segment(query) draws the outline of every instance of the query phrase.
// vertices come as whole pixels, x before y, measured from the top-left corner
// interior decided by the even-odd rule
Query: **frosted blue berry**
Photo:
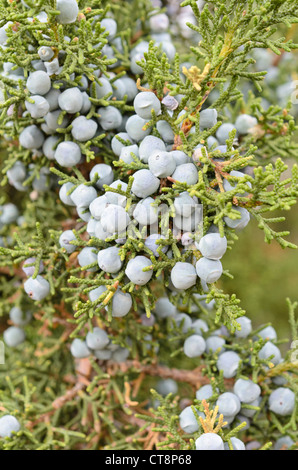
[[[160,185],[160,180],[152,174],[151,170],[142,169],[135,172],[133,176],[134,176],[134,180],[131,189],[133,194],[142,199],[152,195],[157,191]]]
[[[100,269],[108,273],[118,273],[122,266],[122,262],[119,253],[119,248],[115,247],[109,247],[98,252],[98,256],[97,258]]]
[[[37,70],[39,71],[32,72],[27,80],[26,85],[29,91],[32,95],[45,95],[50,91],[51,87],[51,80],[47,73],[41,70]]]
[[[149,259],[144,256],[137,256],[134,258],[129,260],[126,267],[125,272],[126,276],[128,277],[131,282],[137,285],[143,285],[147,284],[150,280],[153,274],[153,270],[151,269],[144,272],[144,269],[149,267],[153,264]]]
[[[220,144],[225,144],[229,137],[230,132],[234,130],[235,128],[235,126],[233,124],[229,123],[223,123],[219,128],[216,133],[216,137]]]
[[[145,163],[148,163],[148,160],[150,156],[153,152],[158,151],[164,152],[166,151],[166,147],[164,142],[159,138],[151,135],[148,135],[142,140],[140,144],[139,149],[140,160]]]
[[[107,291],[107,290],[106,286],[102,285],[90,291],[88,294],[90,301],[93,302],[97,301],[100,296],[105,292]]]
[[[112,316],[117,318],[126,316],[128,314],[132,307],[132,298],[130,294],[126,293],[119,289],[117,289],[117,290],[113,296],[112,301]]]
[[[178,391],[178,386],[176,381],[172,379],[168,378],[170,379],[162,379],[158,381],[156,385],[156,389],[159,394],[163,396],[167,396],[169,393],[173,393],[171,394],[176,395]]]
[[[198,170],[196,166],[192,163],[187,163],[178,166],[172,175],[172,178],[176,181],[183,183],[185,183],[188,185],[193,185],[197,183],[198,181]]]
[[[127,147],[122,147],[121,152],[119,158],[121,160],[128,164],[133,163],[135,160],[132,155],[133,152],[134,156],[139,157],[139,149],[137,145],[135,143],[134,145],[126,146]]]
[[[106,164],[96,164],[92,169],[89,176],[91,182],[94,179],[96,174],[98,175],[98,179],[96,183],[95,182],[96,186],[100,189],[103,189],[104,184],[105,185],[109,185],[113,182],[114,176],[113,170],[112,170],[111,166],[110,166]]]
[[[71,198],[77,207],[89,207],[89,206],[93,200],[97,198],[97,193],[96,189],[92,186],[89,186],[84,184],[80,184],[71,194]]]
[[[213,392],[214,393],[211,385],[207,384],[199,388],[196,392],[196,399],[200,401],[205,400],[207,400],[213,396]]]
[[[70,195],[66,194],[74,187],[74,184],[69,182],[67,182],[62,185],[59,191],[59,197],[62,202],[67,205],[71,206],[75,206],[75,204],[71,198]]]
[[[77,209],[78,217],[82,219],[83,221],[88,222],[89,222],[91,218],[91,214],[88,209],[88,207],[77,207]]]
[[[272,326],[269,326],[264,328],[257,333],[257,337],[258,336],[265,340],[266,339],[273,340],[273,341],[277,339],[277,334],[275,330]]]
[[[175,210],[177,215],[180,215],[184,217],[190,217],[196,205],[194,200],[189,194],[187,191],[185,191],[181,193],[174,199],[174,204]]]
[[[161,297],[156,301],[154,310],[157,315],[159,318],[174,317],[177,313],[177,309],[175,305],[173,305],[167,297]]]
[[[225,341],[224,339],[218,336],[210,336],[210,337],[206,339],[206,350],[208,353],[212,352],[216,352],[219,354],[224,352],[225,350],[224,346],[226,342]]]
[[[112,351],[105,349],[101,349],[103,350],[96,350],[94,351],[94,355],[97,359],[102,360],[110,360],[112,356]]]
[[[217,121],[217,113],[216,109],[209,109],[211,108],[203,110],[199,113],[200,117],[200,127],[201,129],[205,129],[210,128],[216,125]]]
[[[192,324],[192,328],[194,329],[195,333],[199,335],[203,335],[203,333],[205,333],[209,331],[209,329],[207,324],[205,321],[201,319],[196,319]]]
[[[66,167],[71,167],[75,166],[80,162],[81,158],[81,150],[79,146],[74,142],[68,141],[64,142],[61,142],[57,147],[55,153],[55,158],[56,160],[61,166]]]
[[[82,268],[89,265],[94,263],[97,262],[97,249],[93,247],[84,247],[79,254],[77,259],[79,264]],[[99,269],[96,267],[91,267],[93,268],[88,268],[87,271],[91,272],[95,272]]]
[[[57,0],[56,7],[56,8],[60,13],[56,18],[59,23],[62,24],[67,24],[74,23],[77,19],[77,18],[79,11],[78,5],[76,0]]]
[[[24,286],[25,291],[32,300],[36,300],[38,301],[42,300],[49,295],[50,291],[50,285],[48,281],[38,274],[37,276],[34,280],[33,277],[30,277],[25,281]]]
[[[14,416],[10,415],[5,415],[0,418],[0,436],[1,438],[12,437],[12,433],[14,432],[18,432],[19,431],[21,427],[19,422]]]
[[[87,336],[86,337],[86,342],[87,346],[91,349],[97,350],[98,349],[104,349],[109,343],[109,339],[107,333],[102,329],[98,327],[94,327],[92,332],[88,332]]]
[[[60,65],[58,57],[57,57],[53,59],[54,60],[44,62],[44,65],[46,69],[46,71],[49,76],[57,74],[59,74],[60,69]]]
[[[145,241],[145,246],[152,252],[155,257],[159,257],[160,255],[159,251],[166,253],[166,252],[168,248],[167,246],[163,246],[156,243],[157,241],[161,239],[165,239],[166,238],[162,235],[158,234],[155,233],[148,236]]]
[[[199,420],[199,416],[204,416],[204,414],[198,411],[197,410],[197,415],[196,417],[194,413],[191,406],[188,406],[180,413],[179,418],[179,422],[180,426],[185,433],[190,434],[191,434],[199,430],[199,426],[198,422]]]
[[[151,130],[151,128],[149,128],[145,130],[144,127],[146,125],[147,121],[137,115],[132,115],[134,116],[129,117],[126,123],[125,127],[126,131],[130,137],[132,139],[138,142],[140,141],[150,134]]]
[[[114,234],[109,232],[105,231],[100,221],[97,221],[95,227],[95,237],[100,240],[104,241],[109,238]]]
[[[242,407],[241,412],[242,415],[248,418],[253,418],[257,411],[256,409],[250,409]],[[255,400],[249,403],[249,406],[258,407],[260,406],[261,401],[261,397],[260,397]]]
[[[73,114],[74,114],[80,111],[82,107],[83,103],[82,93],[78,87],[75,87],[64,90],[59,96],[58,101],[60,108],[68,113]]]
[[[91,214],[96,220],[100,220],[101,217],[104,210],[108,205],[108,200],[106,196],[107,195],[102,195],[92,200],[92,201],[89,206],[89,209]]]
[[[127,197],[124,195],[116,193],[107,189],[106,188],[106,193],[105,195],[107,199],[109,204],[113,204],[118,205],[125,207],[127,203]],[[127,183],[124,182],[120,180],[115,181],[109,185],[109,187],[115,189],[119,189],[124,192],[126,192],[128,187]]]
[[[109,130],[116,129],[120,127],[122,122],[122,116],[121,112],[115,107],[113,106],[106,106],[108,107],[104,107],[98,108],[98,112],[99,116],[98,121],[101,126],[103,130]]]
[[[261,391],[260,386],[249,379],[244,379],[240,378],[235,382],[234,387],[234,393],[237,395],[241,402],[248,403],[250,403],[254,401],[260,397]]]
[[[72,342],[70,347],[70,351],[73,357],[78,359],[82,359],[86,358],[90,356],[91,352],[86,343],[86,342],[78,338],[75,338]]]
[[[153,175],[159,178],[165,178],[172,175],[176,168],[176,163],[173,157],[170,152],[155,151],[149,156],[148,160],[149,168]]]
[[[38,95],[34,95],[29,97],[35,102],[32,103],[28,101],[25,101],[25,105],[27,110],[31,116],[33,118],[37,119],[43,117],[49,112],[49,108],[50,108],[49,104],[45,97]]]
[[[198,357],[202,355],[205,351],[206,349],[206,343],[202,336],[198,335],[191,335],[185,340],[183,348],[184,350],[185,355],[190,358]]]
[[[233,207],[233,210],[235,210],[239,212],[240,216],[241,217],[236,219],[232,219],[229,217],[224,217],[224,220],[227,226],[234,229],[240,230],[246,227],[248,224],[250,220],[250,215],[248,211],[245,208],[241,207]]]
[[[59,242],[60,246],[66,250],[69,254],[75,251],[77,247],[69,242],[76,240],[76,236],[74,234],[72,230],[66,230],[61,234],[59,238]]]
[[[54,160],[55,159],[55,155],[56,147],[58,143],[60,138],[59,136],[53,135],[54,136],[49,136],[49,137],[45,139],[42,149],[43,150],[43,154],[50,160]]]
[[[218,434],[212,433],[205,433],[200,436],[195,442],[196,448],[196,450],[209,450],[213,451],[224,450],[224,443],[220,436]]]
[[[224,190],[227,191],[231,191],[237,187],[237,183],[235,183],[228,179],[224,179],[223,184]],[[232,170],[230,173],[230,176],[239,178],[243,178],[245,175],[245,174],[239,171]],[[248,181],[247,180],[246,185],[251,188],[252,186],[250,182]],[[248,194],[247,192],[245,193],[242,192],[241,195],[244,196]]]
[[[8,328],[3,332],[3,338],[6,345],[13,348],[18,346],[24,342],[26,337],[25,334],[24,330],[20,328],[17,326],[12,326]]]
[[[106,32],[108,32],[109,33],[107,38],[110,40],[111,39],[116,35],[117,31],[117,24],[115,20],[111,18],[105,18],[101,20],[100,24],[102,28],[105,28]]]
[[[0,206],[0,222],[4,225],[8,225],[16,221],[19,215],[19,211],[15,204],[11,203],[7,203],[2,206]]]
[[[163,13],[152,16],[149,20],[149,26],[152,32],[154,33],[158,33],[167,31],[169,27],[169,18],[166,13]]]
[[[219,233],[209,233],[202,237],[198,244],[196,242],[196,246],[204,257],[213,260],[220,260],[225,253],[227,249],[227,240],[225,236],[221,237]]]
[[[167,121],[161,120],[157,122],[156,127],[159,134],[163,141],[167,143],[173,143],[174,141],[175,135],[170,125]]]
[[[129,350],[126,348],[124,348],[120,347],[122,348],[117,348],[116,350],[112,352],[112,360],[118,363],[122,363],[126,361],[129,355]]]
[[[259,358],[264,360],[268,360],[270,357],[270,363],[271,361],[274,365],[278,365],[281,359],[281,353],[278,347],[274,345],[271,341],[268,341],[262,348],[259,352],[258,355]]]
[[[15,326],[22,327],[28,324],[32,318],[32,314],[29,312],[24,312],[18,307],[14,307],[10,310],[9,315],[9,319],[13,322]]]
[[[284,387],[280,387],[275,390],[270,394],[269,401],[269,409],[275,413],[280,416],[287,416],[291,415],[294,409],[295,405],[295,395],[293,391],[288,388]]]
[[[133,103],[136,114],[142,118],[142,119],[149,120],[152,118],[152,112],[153,110],[157,116],[161,110],[161,104],[159,100],[153,92],[141,92],[136,95]]]
[[[176,324],[179,329],[181,329],[182,333],[186,333],[192,329],[192,321],[190,316],[186,314],[183,313],[179,314],[172,318],[172,321]]]
[[[223,270],[221,262],[218,260],[213,260],[203,257],[197,261],[196,266],[196,270],[197,274],[200,278],[201,279],[207,283],[213,283],[215,282],[221,277]]]
[[[51,133],[56,132],[57,129],[62,128],[66,128],[69,122],[68,116],[64,116],[61,123],[59,125],[58,121],[60,122],[59,118],[61,113],[60,109],[49,112],[45,115],[44,120],[45,118],[45,123],[48,127]]]
[[[219,409],[219,414],[223,414],[224,417],[227,417],[236,416],[239,412],[241,408],[241,403],[238,397],[238,396],[233,393],[229,392],[224,392],[226,393],[221,394],[218,399],[216,403]]]
[[[99,99],[106,97],[106,99],[110,99],[110,97],[106,95],[108,95],[113,93],[113,90],[111,85],[108,79],[104,77],[100,77],[99,82],[95,82],[95,90],[96,98]],[[93,85],[92,87],[92,84],[90,88],[91,94],[92,94]]]
[[[121,138],[121,140],[130,142],[128,144],[128,145],[133,144],[133,140],[128,134],[124,132],[121,132],[117,134],[112,138],[111,145],[112,149],[115,155],[120,156],[122,148],[126,146],[126,145],[123,144],[117,137]]]
[[[248,317],[244,316],[237,318],[237,323],[240,324],[241,328],[240,330],[236,330],[235,332],[235,336],[239,338],[244,338],[248,337],[252,330],[251,321]]]
[[[188,163],[190,163],[190,157],[185,153],[181,151],[177,150],[172,150],[171,153],[176,163],[176,166],[179,166]]]
[[[101,217],[101,224],[104,230],[105,231],[111,233],[119,232],[123,232],[129,224],[130,218],[128,214],[122,206],[115,205],[110,203],[104,210]]]
[[[24,148],[32,150],[34,149],[38,149],[43,146],[44,140],[44,135],[36,125],[31,125],[27,127],[20,133],[19,140],[20,143]]]
[[[276,441],[274,445],[274,450],[286,450],[294,445],[294,441],[292,440],[290,436],[283,436],[276,440]]]
[[[34,257],[32,257],[25,260],[22,267],[23,272],[25,273],[27,277],[33,276],[35,269],[36,258]],[[38,274],[42,273],[44,269],[44,265],[42,259],[39,264],[39,267]]]
[[[54,56],[54,52],[52,48],[47,46],[43,46],[38,49],[38,54],[41,60],[44,61],[49,61]]]
[[[171,280],[174,286],[178,289],[188,289],[196,284],[197,278],[195,267],[191,264],[186,262],[177,262],[175,266],[172,268],[171,275]]]
[[[80,111],[81,114],[86,114],[90,111],[92,104],[90,100],[90,98],[87,92],[83,91],[82,94],[83,102],[82,107]]]
[[[80,142],[85,142],[90,140],[93,139],[96,134],[98,126],[96,122],[92,119],[88,119],[84,116],[80,116],[78,117],[72,121],[72,129],[71,131],[73,138]]]
[[[248,133],[254,127],[258,124],[258,122],[256,118],[252,116],[246,114],[242,114],[236,118],[235,126],[237,130],[240,135],[244,135]]]
[[[232,446],[233,450],[237,451],[242,450],[246,450],[245,445],[241,440],[235,437],[233,437],[230,439]],[[225,446],[225,450],[230,450],[228,443],[225,443],[224,446]]]
[[[20,161],[16,161],[12,167],[8,170],[7,171],[7,176],[11,184],[15,182],[19,182],[22,183],[26,178],[26,174],[27,174],[25,165]]]
[[[217,366],[220,371],[223,371],[223,374],[224,378],[230,378],[235,377],[235,376],[237,372],[240,361],[240,358],[238,354],[232,351],[226,351],[220,355],[217,361]]]

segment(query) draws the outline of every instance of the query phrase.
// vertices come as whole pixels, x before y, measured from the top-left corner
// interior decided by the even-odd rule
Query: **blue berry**
[[[100,24],[102,28],[105,28],[106,32],[108,32],[109,33],[107,38],[110,40],[111,39],[116,35],[117,31],[117,24],[115,20],[111,18],[106,18],[102,19]]]
[[[72,129],[71,131],[73,138],[80,142],[85,142],[90,140],[93,139],[96,134],[98,126],[96,122],[92,119],[88,119],[84,116],[80,116],[78,117],[72,121]]]
[[[132,307],[132,298],[130,294],[126,293],[119,289],[117,289],[117,290],[113,296],[112,301],[112,316],[115,317],[123,317],[127,315],[131,309]]]
[[[221,276],[223,271],[221,262],[218,260],[213,260],[203,257],[197,261],[196,266],[196,270],[197,274],[200,278],[201,279],[207,283],[213,283],[217,281]]]
[[[106,286],[102,285],[90,291],[88,294],[90,301],[93,302],[97,301],[98,299],[103,293],[107,291]]]
[[[196,319],[192,324],[192,328],[194,329],[195,333],[202,336],[203,334],[204,333],[208,332],[209,329],[207,324],[205,321],[201,319]]]
[[[211,108],[203,110],[199,113],[200,115],[200,128],[203,129],[210,128],[216,125],[217,121],[217,111],[214,109],[209,109]]]
[[[156,126],[157,130],[160,135],[161,139],[165,142],[170,144],[174,142],[175,135],[170,125],[167,121],[161,120],[157,122]]]
[[[103,349],[108,345],[110,341],[106,332],[102,329],[98,327],[94,327],[92,332],[88,332],[87,336],[86,337],[86,343],[88,347],[89,348],[94,350]]]
[[[17,326],[11,326],[4,331],[3,336],[4,341],[6,345],[13,348],[18,346],[24,342],[26,337],[25,334],[24,330],[20,328]]]
[[[122,116],[121,112],[115,107],[113,106],[106,106],[108,107],[104,107],[98,108],[98,112],[99,116],[98,121],[101,126],[103,130],[109,130],[116,129],[120,127],[122,122]]]
[[[89,176],[91,182],[93,180],[96,174],[98,175],[98,179],[96,183],[95,182],[96,186],[100,189],[103,189],[104,184],[105,185],[109,185],[113,182],[114,176],[113,170],[112,170],[111,166],[110,166],[106,164],[96,164],[92,169]]]
[[[211,336],[207,339],[206,340],[206,350],[208,353],[211,352],[218,352],[218,354],[223,353],[225,350],[224,346],[226,342],[225,341],[224,339],[218,336]]]
[[[14,307],[10,310],[9,315],[9,319],[13,322],[15,326],[22,327],[28,324],[32,318],[32,314],[29,312],[24,312],[18,307]]]
[[[97,193],[96,189],[92,186],[89,186],[84,184],[80,184],[71,194],[71,198],[77,207],[89,207],[93,200],[97,198]]]
[[[146,197],[148,198],[143,199],[136,205],[133,213],[133,217],[139,224],[144,226],[147,225],[152,225],[158,221],[158,208],[153,205],[154,203],[154,199],[150,197]]]
[[[198,171],[196,167],[193,163],[187,163],[178,166],[172,175],[172,178],[177,181],[182,183],[186,183],[188,185],[193,185],[197,183],[198,181]]]
[[[175,209],[177,215],[180,215],[184,217],[190,217],[192,213],[196,206],[194,199],[191,197],[187,191],[185,191],[181,193],[180,192],[179,196],[175,197],[174,201],[174,205]]]
[[[166,13],[161,13],[151,17],[149,20],[149,26],[152,32],[154,33],[158,33],[167,31],[169,27],[169,18]]]
[[[177,309],[175,305],[173,305],[167,297],[161,297],[156,301],[154,310],[158,317],[161,318],[174,317],[177,313]]]
[[[196,392],[196,399],[200,401],[205,400],[207,400],[213,396],[213,392],[214,393],[211,385],[207,384],[199,388]]]
[[[44,135],[36,125],[31,125],[27,127],[20,133],[19,140],[20,144],[25,148],[31,150],[35,149],[39,149],[43,145],[44,141]]]
[[[226,237],[221,237],[219,233],[209,233],[204,236],[201,239],[196,245],[199,250],[204,257],[213,260],[220,260],[225,253],[227,249],[227,241]]]
[[[125,273],[131,282],[137,285],[143,285],[147,284],[150,280],[153,274],[153,270],[152,269],[144,271],[145,268],[149,267],[153,264],[149,259],[144,256],[137,256],[134,258],[129,260],[125,269]]]
[[[50,91],[51,87],[51,80],[47,73],[41,70],[37,70],[39,71],[32,72],[27,80],[26,85],[29,91],[32,95],[45,95]]]
[[[127,147],[116,137],[118,137],[125,141],[129,141],[131,145],[132,143],[133,145],[133,141],[131,138],[128,134],[124,132],[121,132],[117,134],[112,138],[111,145],[112,149],[115,155],[120,156],[122,148],[125,147]]]
[[[176,395],[178,391],[178,386],[176,381],[172,379],[168,378],[170,379],[160,379],[156,385],[156,389],[159,394],[163,396],[166,396],[171,393],[174,395]]]
[[[54,160],[55,158],[55,156],[56,146],[59,141],[60,137],[55,135],[51,136],[49,136],[49,137],[45,139],[42,149],[43,150],[43,154],[50,160]]]
[[[77,18],[79,11],[78,5],[76,0],[57,0],[56,7],[56,8],[60,13],[56,18],[59,23],[63,24],[67,24],[74,23],[77,19]]]
[[[101,270],[108,273],[118,273],[122,266],[122,262],[119,253],[119,248],[115,247],[109,247],[98,252],[98,256],[97,258],[98,264]]]
[[[235,382],[234,387],[234,392],[242,402],[246,403],[250,403],[258,399],[261,393],[261,390],[259,385],[254,383],[252,380],[248,379],[243,379],[240,378]]]
[[[128,164],[132,163],[135,161],[132,155],[131,156],[132,152],[136,157],[139,157],[139,149],[137,145],[135,144],[132,145],[124,147],[122,147],[121,152],[119,158],[121,160]]]
[[[142,92],[137,94],[135,98],[133,103],[136,114],[143,119],[148,120],[152,119],[152,109],[157,116],[161,110],[161,104],[159,100],[154,93],[150,92]]]
[[[250,215],[248,211],[245,208],[241,207],[233,207],[233,210],[235,210],[239,212],[240,216],[241,217],[236,219],[232,219],[229,217],[224,217],[224,220],[227,226],[234,229],[240,230],[246,227],[250,220]]]
[[[58,101],[60,108],[68,113],[73,114],[74,114],[80,111],[82,107],[83,103],[82,93],[78,87],[75,87],[64,90],[59,96]]]
[[[87,345],[86,346],[86,342],[80,339],[76,338],[72,341],[70,348],[70,349],[72,356],[79,359],[83,359],[89,357],[91,353],[91,352]]]
[[[126,361],[129,355],[129,351],[127,348],[123,348],[121,347],[112,352],[112,360],[118,363],[122,363]]]
[[[230,439],[232,446],[233,450],[237,451],[242,450],[246,450],[245,445],[241,440],[235,437],[233,437]],[[230,450],[228,443],[225,443],[224,446],[225,446],[225,450]]]
[[[177,150],[172,150],[171,153],[176,163],[176,166],[179,166],[188,163],[190,163],[190,157],[185,153],[181,151]]]
[[[161,239],[165,239],[166,238],[162,235],[158,234],[152,234],[148,236],[145,241],[145,246],[152,252],[155,257],[159,257],[160,255],[159,251],[166,253],[166,252],[168,248],[167,246],[163,246],[156,243],[157,241]]]
[[[192,358],[201,356],[205,351],[206,349],[206,343],[202,336],[198,335],[191,335],[185,340],[183,348],[184,348],[184,352],[187,357]]]
[[[235,126],[233,124],[229,123],[223,123],[219,128],[216,133],[216,137],[220,144],[225,144],[229,137],[230,132],[234,130],[235,128]]]
[[[265,340],[266,339],[273,340],[273,341],[277,339],[277,334],[275,330],[272,326],[269,326],[264,328],[257,333],[257,337],[258,336]]]
[[[166,151],[166,147],[164,142],[159,138],[151,135],[148,135],[142,140],[140,144],[139,149],[140,160],[145,163],[148,163],[148,160],[150,156],[153,152],[158,151],[164,152]]]
[[[172,319],[175,323],[179,329],[181,328],[182,333],[186,333],[192,329],[192,321],[190,316],[186,314],[182,313],[180,314],[178,314]]]
[[[241,328],[240,330],[236,330],[235,332],[235,336],[239,338],[244,338],[248,337],[252,330],[251,321],[248,317],[244,316],[237,318],[237,323],[240,324]]]
[[[150,128],[149,128],[145,130],[144,127],[146,125],[147,121],[137,115],[132,115],[134,116],[129,117],[126,123],[125,127],[126,131],[130,137],[132,139],[137,142],[141,141],[143,139],[150,134],[151,130]]]
[[[227,417],[232,417],[236,416],[239,412],[241,408],[241,403],[238,397],[238,396],[233,393],[229,392],[224,392],[226,393],[221,394],[218,399],[216,403],[219,409],[219,413],[224,415],[222,416]]]
[[[276,346],[270,341],[268,341],[262,348],[259,352],[258,355],[259,358],[264,360],[268,360],[271,356],[273,356],[270,360],[274,365],[278,365],[281,359],[281,354],[279,348]]]
[[[44,61],[49,61],[54,56],[54,52],[52,48],[47,46],[43,46],[38,49],[38,54],[41,60]]]
[[[68,141],[64,142],[61,142],[57,147],[55,153],[55,158],[56,160],[61,166],[66,167],[71,167],[75,166],[80,162],[81,158],[81,150],[79,146],[74,142]]]
[[[197,415],[196,417],[191,406],[188,406],[181,412],[179,416],[179,420],[180,426],[185,433],[190,434],[191,434],[199,430],[198,417],[200,416],[204,417],[204,414],[198,411],[199,410],[196,411]]]
[[[61,234],[59,238],[59,242],[60,246],[66,250],[69,254],[75,251],[77,247],[69,242],[76,240],[76,236],[74,234],[72,230],[66,230]]]
[[[95,82],[95,89],[96,97],[97,99],[101,99],[105,97],[108,99],[110,99],[109,95],[108,98],[107,95],[113,94],[113,90],[111,85],[108,79],[104,77],[100,77],[99,82],[100,83]],[[92,84],[91,86],[91,94],[92,92]]]
[[[224,378],[230,378],[235,377],[235,376],[237,372],[240,361],[240,358],[238,354],[232,351],[226,351],[220,355],[217,361],[217,366],[220,371],[223,371],[223,374]]]
[[[121,194],[116,193],[107,189],[106,188],[106,193],[105,195],[107,199],[109,204],[113,204],[125,207],[127,203],[127,197]],[[109,185],[109,187],[115,189],[119,189],[124,192],[126,192],[128,187],[127,183],[124,182],[120,180],[115,181]]]
[[[89,209],[91,214],[96,220],[100,220],[101,217],[104,210],[108,205],[108,200],[106,196],[107,195],[102,195],[92,200],[92,201],[89,206]]]
[[[197,278],[195,267],[191,264],[186,262],[177,262],[175,266],[172,268],[171,275],[171,280],[174,286],[178,289],[188,289],[196,284]]]
[[[32,257],[25,260],[22,267],[23,272],[25,273],[27,277],[33,276],[35,269],[36,258],[34,257]],[[38,274],[40,274],[42,273],[44,269],[44,265],[42,261],[42,259],[39,264],[39,267]]]
[[[5,415],[0,418],[0,437],[3,438],[8,437],[12,437],[12,433],[14,432],[18,432],[19,431],[21,427],[19,422],[14,416],[10,415]]]
[[[200,436],[195,442],[196,448],[196,450],[209,450],[213,451],[224,450],[224,443],[220,436],[218,434],[212,433],[205,433]]]
[[[94,351],[94,355],[97,359],[102,360],[110,360],[112,356],[112,351],[105,349],[101,349],[103,350],[96,350]]]
[[[92,247],[84,247],[80,252],[77,259],[79,264],[82,268],[89,265],[94,263],[97,262],[97,252],[96,248]],[[93,268],[88,268],[87,271],[92,272],[93,272],[97,271],[98,267],[91,267]]]
[[[133,194],[142,199],[152,195],[157,191],[160,185],[160,180],[152,174],[150,170],[142,169],[135,172],[133,176],[134,176],[134,180],[131,189]]]
[[[292,440],[290,436],[283,436],[276,440],[276,441],[274,445],[274,450],[286,450],[294,445],[294,441]]]
[[[19,211],[17,207],[12,203],[8,203],[1,206],[0,207],[0,222],[4,225],[8,225],[16,221],[19,215]]]
[[[170,152],[155,151],[149,156],[148,160],[149,168],[153,175],[159,178],[165,178],[172,175],[176,168],[176,163],[173,157]]]
[[[42,300],[49,295],[50,291],[50,285],[48,281],[38,274],[37,276],[34,280],[33,277],[30,277],[25,281],[24,286],[25,291],[32,300],[36,300],[38,301]]]
[[[124,231],[129,224],[130,218],[128,214],[122,206],[115,205],[110,203],[104,210],[101,217],[101,224],[105,232],[114,233],[116,232],[120,233]]]
[[[49,112],[49,108],[50,108],[49,104],[45,97],[38,95],[34,95],[29,97],[35,102],[32,103],[28,101],[25,101],[25,105],[27,110],[31,116],[32,118],[37,119],[43,117]]]
[[[237,130],[240,135],[244,135],[248,133],[254,127],[258,124],[258,122],[256,118],[252,116],[246,114],[242,114],[236,118],[235,126]]]
[[[56,132],[57,129],[62,128],[66,128],[69,122],[69,120],[66,115],[63,117],[62,122],[61,124],[58,124],[59,118],[61,113],[60,109],[52,111],[51,111],[46,114],[44,118],[45,119],[45,123],[50,131],[47,133],[52,133]]]
[[[74,184],[69,182],[67,182],[62,185],[59,191],[59,197],[62,202],[67,205],[71,206],[75,206],[75,204],[71,198],[70,195],[66,194],[74,187]]]

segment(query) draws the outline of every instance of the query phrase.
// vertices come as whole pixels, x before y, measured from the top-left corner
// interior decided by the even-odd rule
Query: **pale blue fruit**
[[[98,264],[101,270],[108,273],[118,273],[122,266],[122,262],[119,253],[119,248],[115,247],[110,247],[99,251],[98,254],[97,258]]]
[[[162,152],[166,151],[166,147],[164,142],[160,138],[150,135],[148,135],[142,140],[140,144],[139,149],[140,160],[145,163],[148,163],[148,158],[149,160],[150,155],[156,151],[160,151]]]
[[[36,125],[31,125],[27,127],[20,133],[19,140],[20,144],[26,149],[32,150],[37,149],[38,149],[43,146],[44,140],[44,135]]]
[[[126,266],[125,273],[131,282],[137,285],[143,285],[147,284],[150,280],[153,274],[153,270],[151,269],[144,272],[144,269],[149,267],[153,264],[149,259],[144,256],[137,256],[129,261]]]
[[[18,346],[24,342],[26,337],[25,334],[24,330],[20,328],[17,326],[12,326],[8,328],[3,332],[3,338],[6,345],[13,348]]]
[[[74,234],[72,230],[66,230],[61,234],[59,238],[59,242],[60,246],[66,250],[69,254],[74,252],[77,248],[75,245],[70,243],[71,242],[75,240],[76,240],[76,236]]]
[[[80,184],[71,194],[71,198],[77,207],[89,207],[93,200],[97,198],[97,193],[96,189],[92,186],[89,186],[84,184]]]
[[[218,399],[216,403],[217,407],[218,405],[218,410],[219,414],[223,414],[224,418],[227,417],[233,417],[237,415],[240,411],[241,407],[241,403],[238,397],[238,396],[233,393],[229,392],[224,392],[226,393],[221,394]]]
[[[113,182],[114,176],[113,170],[112,169],[110,165],[104,164],[96,164],[92,169],[89,176],[91,182],[94,179],[96,174],[98,175],[98,179],[96,183],[95,182],[96,186],[100,189],[103,189],[104,184],[105,185],[109,185]]]
[[[61,166],[66,167],[72,167],[77,165],[80,161],[82,156],[80,147],[74,142],[68,141],[64,141],[66,142],[61,142],[57,147],[55,153],[55,158],[56,160]]]
[[[78,5],[76,0],[57,0],[56,7],[56,8],[60,13],[56,18],[59,23],[62,24],[67,24],[74,23],[77,19],[77,18],[79,11]]]
[[[270,360],[274,365],[278,365],[280,363],[281,357],[281,353],[278,347],[274,345],[271,341],[268,341],[262,348],[259,352],[258,355],[259,358],[265,360]]]
[[[133,176],[134,176],[134,180],[131,189],[133,194],[140,198],[145,198],[155,193],[158,189],[160,185],[160,180],[152,174],[150,170],[142,169],[135,172]]]
[[[36,300],[38,301],[42,300],[49,295],[50,291],[50,285],[48,281],[46,279],[39,275],[37,275],[37,276],[34,280],[33,277],[30,277],[25,281],[24,286],[25,291],[32,300]]]
[[[153,110],[157,116],[161,110],[161,104],[159,100],[153,92],[141,92],[136,95],[133,103],[136,114],[143,119],[148,120],[152,119],[152,112]]]
[[[192,163],[187,163],[178,166],[172,175],[172,178],[176,181],[183,183],[185,183],[188,185],[195,185],[198,181],[198,170],[196,166]]]
[[[86,142],[92,139],[93,139],[96,134],[98,127],[97,123],[92,119],[88,119],[84,116],[80,116],[78,117],[72,121],[72,129],[71,131],[72,135],[77,141],[82,142]]]
[[[235,382],[234,387],[234,392],[242,402],[246,403],[250,403],[256,400],[260,396],[261,392],[260,386],[249,379],[244,379],[240,378]]]
[[[202,336],[198,335],[191,335],[185,340],[183,348],[184,350],[185,355],[190,358],[199,357],[205,352],[206,348],[206,343]]]
[[[195,267],[191,264],[186,262],[177,262],[175,266],[172,268],[171,275],[171,280],[174,286],[178,289],[188,289],[196,284],[197,278]]]
[[[87,347],[93,350],[103,349],[108,345],[110,341],[106,332],[102,329],[98,327],[94,327],[92,333],[91,331],[87,333],[86,340]]]
[[[97,262],[97,249],[93,247],[84,247],[79,254],[77,258],[79,264],[82,268],[89,265],[94,263]],[[91,268],[85,269],[89,272],[94,272],[98,270],[96,266]]]
[[[34,72],[30,73],[28,80],[27,78],[26,86],[31,94],[34,95],[45,95],[50,91],[51,87],[51,80],[47,73],[45,71],[39,70]]]
[[[203,257],[197,261],[196,266],[196,270],[197,274],[200,278],[201,279],[207,283],[213,283],[215,282],[221,277],[223,270],[221,262],[218,260],[213,260]]]
[[[225,253],[227,249],[227,240],[225,236],[221,237],[219,233],[209,233],[204,236],[201,239],[196,245],[199,250],[204,257],[213,260],[220,260]]]
[[[275,390],[270,394],[269,401],[269,409],[279,416],[287,416],[291,415],[294,409],[295,405],[295,395],[293,391],[288,388],[284,387],[280,387]]]
[[[1,438],[12,437],[12,433],[14,432],[18,432],[21,428],[19,421],[13,416],[11,415],[5,415],[0,418],[0,436]]]
[[[70,351],[73,357],[77,358],[78,359],[82,359],[86,358],[90,356],[91,352],[87,345],[85,341],[81,340],[82,339],[75,338],[72,342],[70,347]]]
[[[151,128],[145,129],[144,128],[147,122],[146,120],[142,118],[137,115],[132,115],[134,116],[129,117],[126,123],[125,127],[126,131],[130,137],[132,139],[137,142],[139,142],[151,133]]]
[[[218,434],[212,433],[205,433],[200,436],[195,442],[196,448],[196,450],[209,450],[213,451],[224,450],[224,443],[220,436]]]
[[[230,378],[235,377],[235,376],[237,372],[240,361],[240,358],[238,354],[232,351],[226,351],[220,355],[217,361],[217,366],[219,370],[219,371],[223,371],[223,374],[224,378]]]

